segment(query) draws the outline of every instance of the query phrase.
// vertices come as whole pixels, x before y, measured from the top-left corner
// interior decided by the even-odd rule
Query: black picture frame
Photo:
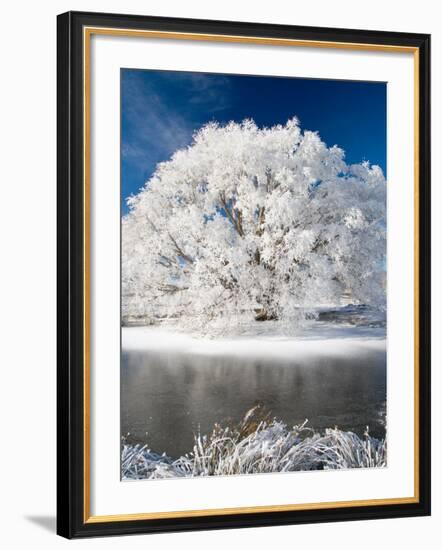
[[[75,12],[69,12],[58,16],[57,63],[57,176],[58,186],[57,209],[57,303],[57,360],[58,364],[57,389],[57,534],[67,538],[210,529],[237,528],[278,525],[419,516],[430,515],[430,36],[426,34],[403,33],[234,22]],[[85,512],[88,496],[85,489],[85,402],[88,398],[84,367],[85,329],[84,321],[85,219],[83,179],[84,175],[84,31],[85,27],[98,27],[237,36],[242,37],[258,37],[348,44],[381,45],[414,48],[419,61],[418,87],[419,91],[418,114],[419,118],[418,163],[419,199],[418,268],[419,280],[418,297],[419,311],[418,338],[419,342],[418,403],[419,446],[418,450],[419,496],[415,502],[405,503],[298,510],[214,514],[195,517],[169,517],[115,521],[89,521]]]

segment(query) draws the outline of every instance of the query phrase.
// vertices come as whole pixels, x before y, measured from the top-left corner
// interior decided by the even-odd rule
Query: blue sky
[[[146,70],[121,69],[121,185],[123,214],[128,211],[124,199],[138,191],[151,176],[158,162],[169,159],[175,150],[190,144],[193,132],[209,121],[228,122],[232,120],[239,122],[246,118],[253,118],[258,126],[270,126],[284,122],[297,115],[303,129],[318,131],[322,139],[330,146],[336,144],[345,150],[347,163],[355,163],[366,160],[379,165],[386,173],[386,84],[382,83],[275,77]]]

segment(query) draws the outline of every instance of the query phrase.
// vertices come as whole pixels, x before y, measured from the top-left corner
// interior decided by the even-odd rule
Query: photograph
[[[318,471],[388,467],[387,332],[387,247],[395,245],[387,241],[387,82],[120,68],[121,257],[120,474],[122,481]]]
[[[3,6],[1,103],[3,202],[2,216],[3,359],[1,404],[4,419],[1,486],[2,546],[7,550],[66,550],[71,540],[76,549],[145,550],[150,545],[166,550],[395,550],[433,550],[442,526],[442,363],[442,289],[442,216],[436,212],[442,201],[442,111],[442,24],[436,7],[427,0],[405,8],[380,0],[363,5],[347,0],[304,2],[204,2],[193,0],[24,2]]]
[[[430,35],[426,33],[339,27],[255,22],[91,12],[65,12],[57,17],[57,531],[64,538],[238,528],[423,516],[430,515],[431,310],[430,305]]]

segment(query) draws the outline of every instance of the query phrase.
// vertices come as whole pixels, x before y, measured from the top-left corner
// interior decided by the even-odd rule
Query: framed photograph
[[[426,515],[430,514],[430,36],[419,34],[71,12],[58,16],[58,533],[66,538]]]

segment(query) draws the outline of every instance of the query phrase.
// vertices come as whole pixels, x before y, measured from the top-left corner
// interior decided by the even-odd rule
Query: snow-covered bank
[[[159,351],[207,355],[228,355],[254,357],[270,356],[274,358],[291,358],[311,356],[326,356],[331,357],[352,355],[367,352],[382,352],[386,350],[385,328],[374,328],[339,326],[332,327],[328,324],[315,323],[315,326],[290,337],[266,333],[249,336],[243,336],[215,339],[204,337],[199,337],[162,326],[158,327],[123,327],[122,332],[122,350]]]

